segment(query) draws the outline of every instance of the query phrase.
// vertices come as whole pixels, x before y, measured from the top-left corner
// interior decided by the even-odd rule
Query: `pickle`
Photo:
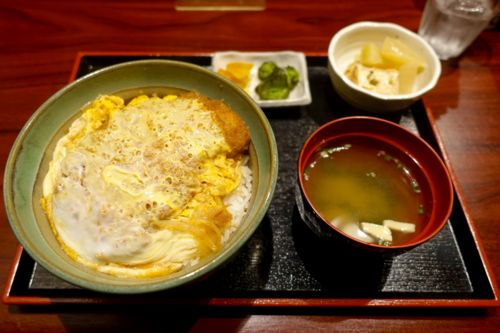
[[[287,66],[284,68],[279,67],[273,62],[265,62],[259,67],[258,76],[261,81],[255,90],[261,99],[264,100],[287,99],[291,90],[295,87],[300,80],[300,74],[293,66]]]

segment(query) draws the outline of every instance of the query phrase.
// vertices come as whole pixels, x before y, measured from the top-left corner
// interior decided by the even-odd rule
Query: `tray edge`
[[[471,219],[469,210],[466,204],[456,176],[451,167],[448,154],[438,130],[431,109],[424,102],[423,104],[433,132],[444,160],[449,169],[458,199],[464,211],[465,217],[478,251],[494,296],[490,299],[357,299],[307,298],[213,298],[206,300],[196,300],[196,303],[221,307],[229,306],[250,307],[371,307],[389,308],[391,307],[412,308],[491,308],[500,307],[500,290],[497,284],[476,227]],[[107,297],[101,298],[97,297],[77,298],[27,296],[16,296],[11,293],[20,258],[23,251],[22,245],[18,245],[7,279],[6,285],[2,294],[2,302],[9,305],[38,305],[61,304],[118,304],[119,298]],[[83,57],[90,56],[108,56],[112,57],[125,56],[211,56],[211,53],[181,52],[151,52],[133,51],[129,52],[113,51],[79,51],[76,55],[69,78],[69,82],[75,80]],[[327,52],[304,52],[306,57],[327,57]],[[179,304],[180,300],[174,300],[164,304]]]

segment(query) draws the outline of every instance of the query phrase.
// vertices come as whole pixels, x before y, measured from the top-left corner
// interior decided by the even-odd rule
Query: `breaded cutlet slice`
[[[182,96],[197,98],[207,109],[213,113],[213,118],[222,131],[225,139],[230,148],[229,157],[234,157],[247,151],[250,140],[250,137],[248,129],[245,123],[240,116],[222,101],[207,98],[192,92]]]

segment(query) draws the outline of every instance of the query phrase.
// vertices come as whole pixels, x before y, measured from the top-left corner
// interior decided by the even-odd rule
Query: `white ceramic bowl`
[[[334,35],[329,45],[328,52],[328,60],[329,74],[335,89],[341,97],[356,108],[371,112],[382,113],[390,112],[404,109],[419,99],[436,85],[441,73],[441,65],[437,56],[428,43],[415,33],[396,24],[390,23],[368,22],[359,22],[343,28]],[[345,75],[345,71],[359,53],[362,47],[369,41],[381,46],[385,37],[391,37],[399,39],[407,45],[428,64],[425,70],[417,76],[413,93],[392,95],[384,95],[359,87]]]

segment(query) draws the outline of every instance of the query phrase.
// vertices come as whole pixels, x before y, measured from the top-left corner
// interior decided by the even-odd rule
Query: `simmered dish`
[[[414,51],[400,40],[395,38],[386,37],[380,49],[375,43],[366,43],[362,48],[360,54],[352,64],[345,71],[346,76],[354,83],[360,87],[378,93],[386,95],[391,95],[404,94],[413,92],[416,80],[419,74],[424,71],[427,65]]]
[[[210,254],[218,251],[241,221],[250,202],[252,175],[248,163],[249,133],[243,120],[224,103],[191,93],[160,97],[141,95],[126,103],[118,96],[101,96],[82,110],[82,115],[73,122],[67,134],[58,141],[43,184],[43,195],[41,203],[53,230],[64,251],[73,259],[98,271],[126,278],[146,278],[170,274],[193,264]]]

